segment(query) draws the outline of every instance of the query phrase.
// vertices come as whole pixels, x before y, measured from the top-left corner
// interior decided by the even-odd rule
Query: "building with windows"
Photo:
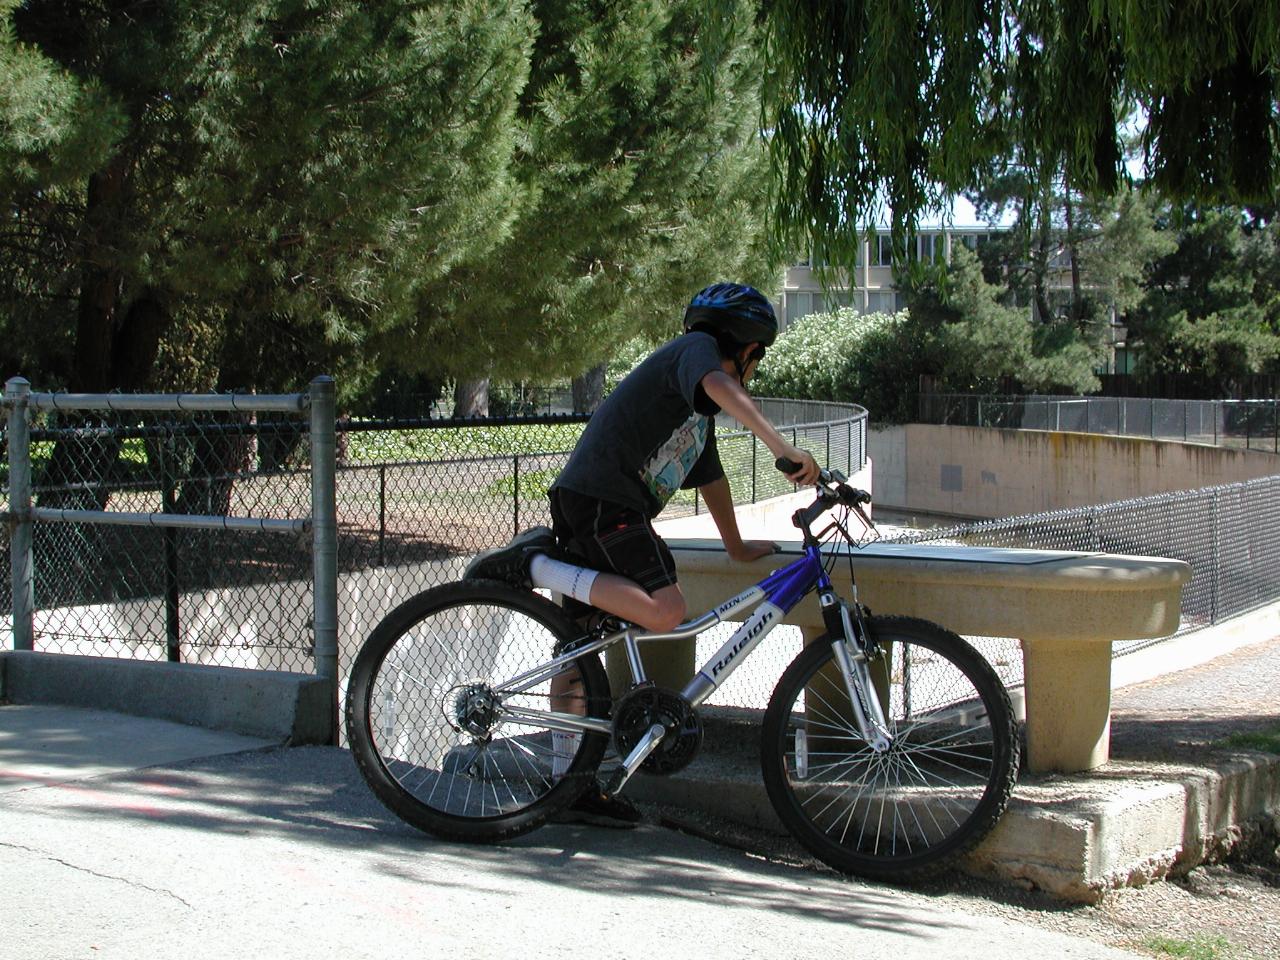
[[[842,276],[824,291],[814,264],[805,259],[787,268],[780,300],[774,303],[783,329],[806,315],[850,306],[860,313],[892,313],[906,308],[905,295],[897,288],[892,267],[892,241],[889,229],[878,227],[874,233],[862,240],[853,276]],[[956,198],[948,217],[923,218],[910,242],[909,259],[948,261],[958,243],[975,251],[994,236],[1012,229],[1013,218],[994,224],[979,220],[973,206],[963,198]],[[1105,338],[1106,352],[1098,374],[1132,373],[1136,351],[1126,344],[1127,329],[1111,309]],[[1070,252],[1062,247],[1051,260],[1047,303],[1056,316],[1066,316],[1071,306]],[[1041,319],[1034,303],[1025,305],[1033,319]]]
[[[829,311],[842,307],[852,307],[861,313],[880,312],[895,312],[906,307],[903,296],[896,286],[892,268],[892,242],[888,228],[878,228],[873,236],[863,239],[853,275],[824,290],[812,263],[805,259],[787,268],[778,313],[783,327],[811,313]],[[1007,224],[993,226],[979,220],[972,205],[962,198],[957,198],[948,217],[921,221],[912,240],[911,258],[923,260],[949,260],[954,245],[962,244],[974,251],[995,232],[1009,229]]]

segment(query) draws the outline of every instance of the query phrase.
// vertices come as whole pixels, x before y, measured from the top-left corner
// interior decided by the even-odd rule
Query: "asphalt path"
[[[288,749],[175,724],[66,707],[0,706],[0,959],[176,957],[369,958],[716,957],[891,957],[895,960],[993,960],[1047,957],[1086,960],[1135,956],[1082,939],[952,909],[945,897],[931,897],[770,862],[649,824],[628,832],[557,824],[501,846],[462,846],[427,838],[388,814],[365,787],[345,749],[318,747]]]

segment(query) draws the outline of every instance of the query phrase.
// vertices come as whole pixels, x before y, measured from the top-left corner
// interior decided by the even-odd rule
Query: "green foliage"
[[[23,0],[0,0],[0,196],[19,190],[69,184],[82,179],[103,163],[125,126],[119,110],[94,84],[83,84],[37,48],[18,42],[11,19]]]
[[[1096,388],[1097,344],[1072,323],[1033,323],[1029,309],[1004,303],[1007,291],[986,281],[979,260],[964,247],[954,249],[952,262],[915,273],[908,291],[910,310],[895,315],[861,314],[850,308],[806,317],[786,329],[767,357],[752,388],[758,394],[856,402],[866,407],[876,422],[904,422],[917,416],[917,388],[922,377],[930,377],[940,390],[958,392],[996,392],[1013,381],[1029,389],[1080,392]]]
[[[833,313],[812,313],[789,326],[770,350],[751,384],[756,395],[852,402],[865,405],[878,422],[907,419],[911,413],[903,406],[904,386],[924,363],[921,354],[931,353],[931,344],[912,340],[909,314],[860,314],[852,308],[841,308]]]
[[[414,291],[497,241],[511,224],[513,117],[527,74],[533,22],[525,5],[493,0],[413,4],[392,0],[315,5],[303,0],[225,0],[163,4],[137,18],[130,3],[67,5],[54,0],[29,0],[0,7],[0,157],[8,171],[0,176],[0,321],[4,326],[4,360],[47,383],[90,389],[134,388],[174,378],[217,386],[283,389],[304,382],[320,370],[337,374],[344,389],[357,388],[374,366],[370,338],[414,322]]]
[[[1229,960],[1237,954],[1227,939],[1220,936],[1199,935],[1188,938],[1181,938],[1162,935],[1152,935],[1144,940],[1142,946],[1156,956],[1178,958],[1182,960]]]
[[[351,432],[347,437],[346,458],[348,463],[384,463],[458,459],[471,456],[480,457],[572,450],[583,428],[581,423],[411,430],[384,430]]]
[[[605,393],[611,392],[623,378],[651,353],[661,343],[644,336],[637,336],[620,344],[610,355],[607,362],[605,376]]]
[[[1271,753],[1280,754],[1280,724],[1266,730],[1250,733],[1241,733],[1231,734],[1221,742],[1225,745],[1231,747],[1262,751]]]
[[[395,353],[407,364],[459,377],[571,376],[610,358],[618,345],[641,333],[656,341],[677,333],[680,310],[693,292],[713,280],[731,277],[772,287],[774,279],[766,267],[762,218],[765,158],[756,130],[760,61],[753,45],[748,3],[734,0],[732,17],[742,28],[731,44],[712,50],[704,43],[700,0],[653,0],[624,4],[590,0],[539,0],[532,7],[540,28],[533,51],[530,79],[520,96],[514,168],[518,190],[510,233],[495,249],[459,264],[449,275],[422,291],[413,339],[398,341]]]
[[[1205,396],[1229,396],[1240,381],[1252,374],[1280,371],[1280,300],[1277,296],[1277,279],[1280,275],[1280,248],[1275,227],[1250,226],[1239,209],[1223,209],[1170,211],[1168,235],[1176,238],[1176,248],[1155,262],[1147,279],[1145,295],[1129,316],[1130,338],[1141,343],[1140,370],[1146,375],[1177,374],[1188,377]]]
[[[1219,0],[1154,6],[1125,0],[995,3],[984,0],[888,0],[829,3],[777,0],[762,8],[767,61],[770,65],[764,114],[775,178],[776,241],[780,250],[808,249],[823,263],[852,268],[858,232],[890,210],[899,237],[946,196],[972,187],[982,171],[1011,164],[1030,179],[1029,197],[1039,198],[1047,185],[1061,180],[1088,195],[1110,196],[1127,175],[1117,128],[1129,110],[1147,116],[1142,144],[1154,183],[1170,197],[1273,205],[1278,185],[1280,15],[1274,4]]]

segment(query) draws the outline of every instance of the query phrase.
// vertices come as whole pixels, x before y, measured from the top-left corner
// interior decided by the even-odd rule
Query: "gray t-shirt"
[[[613,503],[632,507],[651,517],[656,516],[677,489],[701,486],[725,476],[716,449],[713,416],[720,411],[698,384],[707,373],[723,368],[715,339],[706,333],[687,333],[663,345],[630,372],[592,415],[566,466],[553,485]]]

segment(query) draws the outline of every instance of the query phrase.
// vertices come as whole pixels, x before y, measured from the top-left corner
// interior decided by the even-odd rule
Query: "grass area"
[[[526,472],[522,471],[519,478],[520,496],[523,501],[545,499],[551,485],[559,475],[560,469],[556,468]],[[486,495],[509,499],[515,494],[515,474],[509,474],[491,484],[484,491]]]
[[[1232,734],[1220,741],[1222,745],[1235,748],[1255,750],[1272,753],[1280,754],[1280,724],[1266,730],[1254,732]]]
[[[1178,960],[1229,960],[1237,954],[1227,939],[1220,936],[1196,936],[1186,939],[1153,934],[1142,941],[1141,946],[1158,957],[1180,958]]]
[[[347,462],[351,464],[452,459],[469,456],[509,455],[572,450],[585,424],[580,423],[538,424],[495,427],[468,427],[447,429],[389,430],[349,433],[347,441]]]

